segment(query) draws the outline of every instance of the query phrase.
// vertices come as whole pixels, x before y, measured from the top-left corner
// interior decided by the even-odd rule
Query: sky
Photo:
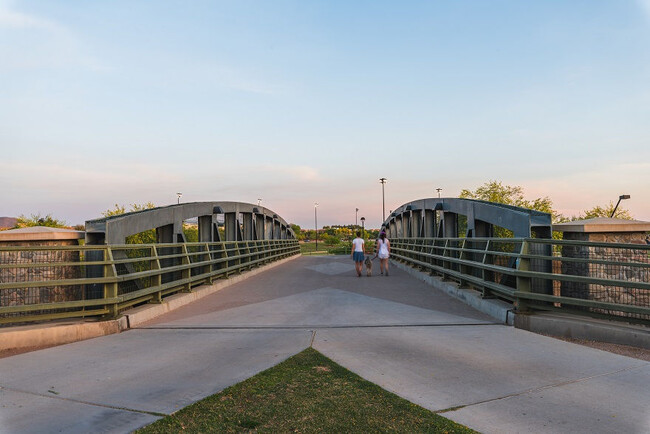
[[[650,221],[650,0],[440,1],[235,0],[231,1],[0,1],[0,217],[48,213],[72,225],[96,218],[113,205],[152,202],[160,206],[175,203],[179,191],[183,202],[227,200],[261,204],[304,228],[314,228],[314,203],[318,203],[318,226],[354,223],[356,207],[368,227],[379,227],[382,217],[381,177],[385,177],[385,212],[412,200],[434,196],[457,197],[462,189],[474,189],[492,179],[523,187],[526,199],[550,196],[556,209],[567,217],[631,194],[622,204],[637,219]]]

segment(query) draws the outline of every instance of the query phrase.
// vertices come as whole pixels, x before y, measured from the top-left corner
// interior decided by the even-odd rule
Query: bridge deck
[[[159,318],[129,332],[0,359],[0,432],[126,432],[159,418],[154,413],[167,414],[259,372],[311,345],[342,365],[389,390],[434,411],[457,408],[443,415],[483,432],[648,432],[650,427],[647,405],[650,400],[650,363],[560,341],[504,326],[392,267],[390,277],[377,276],[357,278],[348,257],[301,257]]]

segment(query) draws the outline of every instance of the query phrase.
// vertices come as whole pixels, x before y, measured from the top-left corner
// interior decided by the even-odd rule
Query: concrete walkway
[[[393,268],[390,277],[357,278],[348,257],[302,257],[236,284],[128,332],[0,359],[0,433],[95,432],[128,432],[268,368],[311,345],[340,364],[387,389],[458,422],[485,433],[523,432],[650,433],[650,363],[568,343],[505,326]]]

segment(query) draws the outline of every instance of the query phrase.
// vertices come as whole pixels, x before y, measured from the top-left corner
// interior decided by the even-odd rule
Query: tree
[[[324,244],[329,246],[333,246],[340,243],[341,241],[338,237],[326,233],[322,236]]]
[[[21,228],[37,226],[41,226],[59,228],[66,228],[67,226],[65,221],[56,219],[50,214],[43,216],[39,213],[35,214],[31,214],[29,218],[23,215],[18,217],[16,223],[15,228]]]
[[[145,231],[126,237],[126,244],[153,244],[157,242],[157,239],[155,229],[152,229]],[[102,212],[103,217],[109,217],[124,214],[126,213],[126,209],[125,205],[115,204],[114,208]],[[147,202],[143,204],[131,204],[131,208],[129,212],[135,212],[155,208],[155,205],[151,202]]]
[[[304,240],[305,238],[305,233],[304,235],[301,228],[299,225],[291,223],[290,226],[294,232],[297,240]]]
[[[610,217],[614,210],[615,204],[610,201],[609,204],[603,207],[599,206],[598,205],[588,210],[583,211],[578,217],[573,217],[572,220],[585,219],[600,217]],[[634,219],[629,211],[623,208],[619,207],[613,217],[619,219],[632,220]]]
[[[473,199],[516,206],[535,210],[551,214],[552,222],[556,223],[566,220],[563,216],[553,209],[552,204],[552,200],[548,197],[537,198],[530,200],[524,198],[523,189],[521,186],[515,186],[503,185],[501,181],[492,180],[485,183],[474,191],[463,189],[460,194],[459,198]],[[494,235],[498,238],[509,238],[513,236],[512,231],[500,227],[494,226]],[[554,233],[553,237],[559,237],[560,233]],[[460,222],[459,218],[459,222],[466,224],[466,220]]]
[[[552,208],[552,201],[548,196],[531,200],[524,199],[522,186],[515,186],[503,185],[501,181],[492,180],[487,182],[473,191],[463,189],[458,197],[462,198],[473,199],[516,206],[535,210],[548,213],[552,215],[554,221],[562,216]]]

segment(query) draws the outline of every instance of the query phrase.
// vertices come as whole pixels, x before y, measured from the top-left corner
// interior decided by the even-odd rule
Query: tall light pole
[[[361,217],[362,227],[362,238],[365,239],[365,217]]]
[[[182,197],[182,193],[180,192],[175,193],[177,194],[177,204],[180,204],[180,198]]]
[[[629,195],[621,195],[620,194],[619,199],[610,216],[610,218],[613,218],[618,207],[622,199],[623,200],[630,199],[631,196]]]
[[[318,249],[318,234],[317,215],[317,211],[318,203],[314,203],[314,207],[315,223],[316,241],[316,248],[315,250],[317,253]]]
[[[442,197],[441,196],[440,193],[442,190],[442,188],[436,188],[436,190],[438,194],[438,198]]]
[[[355,227],[358,226],[358,214],[359,208],[355,208]]]
[[[385,217],[385,202],[384,185],[387,180],[387,179],[382,177],[381,179],[380,177],[380,182],[382,185],[382,223],[386,220]]]

